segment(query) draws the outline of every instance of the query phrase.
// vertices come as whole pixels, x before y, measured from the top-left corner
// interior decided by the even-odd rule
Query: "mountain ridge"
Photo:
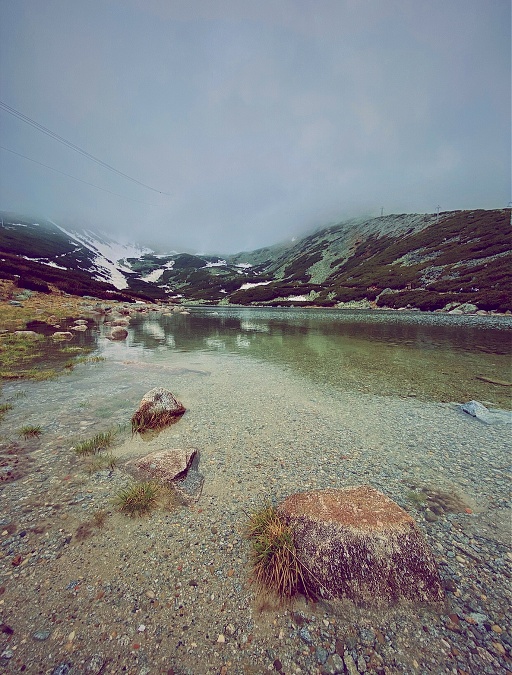
[[[3,212],[0,230],[0,275],[19,276],[21,283],[44,286],[53,285],[67,292],[75,292],[103,297],[121,294],[128,299],[221,304],[244,304],[344,306],[349,302],[375,307],[410,307],[429,310],[441,309],[453,303],[474,305],[476,309],[503,311],[512,309],[511,209],[486,210],[478,209],[430,214],[398,214],[369,218],[359,217],[318,229],[295,241],[224,256],[183,253],[157,253],[149,248],[121,243],[106,235],[89,230],[72,230],[45,219],[33,219]],[[69,277],[67,285],[63,280],[64,272]],[[85,276],[90,280],[89,293]]]

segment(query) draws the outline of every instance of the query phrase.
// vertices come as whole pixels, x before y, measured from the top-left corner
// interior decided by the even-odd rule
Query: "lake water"
[[[310,382],[340,391],[356,391],[381,395],[407,396],[436,401],[464,401],[474,399],[509,408],[511,400],[511,387],[478,379],[482,377],[501,382],[511,382],[512,317],[469,317],[397,312],[355,312],[328,310],[193,308],[190,315],[183,314],[142,316],[132,320],[127,343],[102,345],[102,353],[157,362],[188,362],[192,352],[217,358],[238,357],[242,372],[246,361],[275,365]]]

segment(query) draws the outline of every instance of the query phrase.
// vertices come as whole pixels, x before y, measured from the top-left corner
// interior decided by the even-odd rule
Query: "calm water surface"
[[[156,362],[178,362],[193,352],[231,359],[232,364],[239,363],[242,377],[244,360],[276,365],[316,384],[340,390],[360,391],[380,395],[410,396],[432,401],[464,401],[475,399],[506,408],[511,408],[511,388],[512,317],[473,317],[401,312],[349,312],[345,310],[192,308],[189,315],[178,314],[142,316],[132,319],[126,344],[100,341],[100,348],[105,356]],[[478,378],[487,378],[496,382],[489,382]]]

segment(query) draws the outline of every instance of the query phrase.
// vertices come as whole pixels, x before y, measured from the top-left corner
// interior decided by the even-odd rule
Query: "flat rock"
[[[341,489],[316,490],[292,495],[278,506],[278,511],[292,529],[297,554],[313,591],[321,597],[332,598],[347,598],[358,604],[376,605],[404,600],[427,602],[436,602],[443,598],[444,594],[433,555],[411,516],[388,497],[368,485]]]
[[[52,334],[52,339],[57,340],[70,340],[73,338],[73,334],[69,331],[57,331]]]
[[[151,453],[141,458],[128,462],[127,467],[139,474],[143,478],[169,484],[174,480],[178,478],[184,478],[197,452],[197,448],[185,448],[187,449],[176,448]]]
[[[459,407],[462,411],[468,414],[486,424],[512,424],[512,414],[510,411],[495,409],[489,409],[478,401],[473,400],[466,403],[460,404]]]

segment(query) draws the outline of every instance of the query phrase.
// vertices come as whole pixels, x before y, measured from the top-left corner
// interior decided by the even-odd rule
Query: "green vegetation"
[[[95,436],[89,439],[76,443],[73,447],[74,452],[79,456],[95,455],[100,453],[105,450],[113,444],[115,436],[115,432],[111,430],[96,434]]]
[[[149,513],[157,507],[160,490],[158,485],[153,482],[136,482],[120,491],[114,499],[114,504],[118,507],[121,512],[131,516],[141,516]]]
[[[110,453],[106,454],[97,454],[91,455],[89,461],[87,465],[87,469],[90,475],[91,475],[99,471],[106,470],[113,471],[117,465],[117,458]]]
[[[20,429],[19,434],[26,439],[33,437],[39,437],[42,432],[41,425],[25,425]]]
[[[306,595],[311,595],[301,564],[297,557],[292,532],[273,505],[268,504],[250,513],[246,534],[250,542],[250,557],[254,578],[261,590],[270,592],[282,599],[287,599],[300,592]]]
[[[8,411],[9,411],[13,409],[13,405],[10,403],[3,403],[5,404],[0,404],[0,421],[1,421]]]

